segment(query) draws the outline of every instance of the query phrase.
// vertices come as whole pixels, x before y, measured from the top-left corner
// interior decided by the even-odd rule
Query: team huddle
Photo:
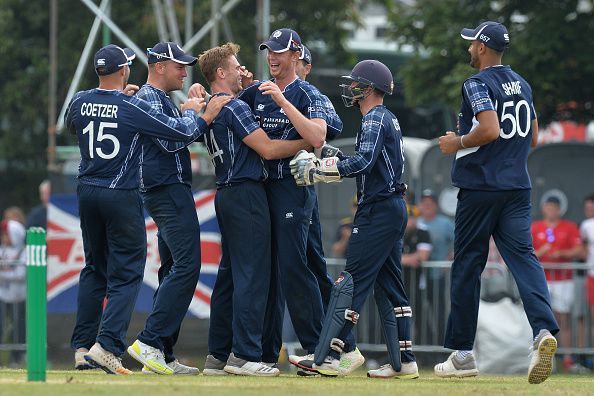
[[[149,69],[147,81],[141,88],[127,83],[134,52],[111,44],[95,53],[94,65],[100,86],[74,95],[66,115],[66,125],[78,138],[81,155],[77,192],[86,263],[80,275],[77,316],[71,342],[77,369],[100,368],[110,374],[132,374],[120,361],[125,352],[143,365],[142,373],[198,375],[198,368],[181,364],[173,351],[200,274],[200,227],[191,190],[191,165],[188,145],[198,140],[205,145],[215,169],[216,183],[215,211],[221,234],[222,255],[212,296],[205,375],[277,376],[285,305],[305,355],[289,355],[300,376],[346,376],[365,363],[352,332],[367,297],[372,293],[379,310],[389,363],[367,372],[368,378],[419,378],[411,334],[413,311],[403,285],[401,258],[407,215],[402,132],[396,116],[382,103],[395,90],[391,70],[378,60],[364,60],[356,64],[341,86],[344,106],[358,108],[362,116],[353,156],[325,143],[339,135],[344,127],[330,100],[305,79],[313,67],[311,53],[294,29],[278,29],[258,48],[266,51],[271,80],[259,81],[236,59],[240,47],[232,43],[209,49],[196,58],[185,53],[176,43],[162,42],[147,50]],[[513,161],[525,161],[538,130],[529,84],[500,61],[510,39],[503,24],[487,21],[475,29],[464,29],[461,36],[470,42],[471,65],[481,71],[464,83],[459,132],[448,132],[439,139],[443,153],[457,153],[452,172],[453,184],[460,188],[455,235],[456,251],[452,271],[452,305],[445,346],[457,350],[434,368],[439,377],[476,376],[478,372],[472,351],[477,320],[479,279],[486,262],[489,238],[492,234],[503,256],[509,256],[535,339],[528,379],[538,384],[550,376],[558,329],[551,310],[544,274],[531,249],[529,237],[530,180],[524,167],[504,167]],[[357,206],[344,270],[333,283],[326,271],[315,182],[337,182],[345,177],[357,178]],[[161,264],[151,312],[133,344],[126,346],[126,335],[143,276],[146,257],[146,236],[143,208],[155,220]],[[187,68],[197,63],[211,90],[195,83],[188,92],[189,99],[178,108],[168,95],[182,87]],[[506,113],[509,106],[515,106],[515,118]]]

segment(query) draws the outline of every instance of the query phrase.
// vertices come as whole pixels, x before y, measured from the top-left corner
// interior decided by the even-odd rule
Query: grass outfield
[[[25,370],[0,370],[0,392],[2,396],[16,395],[71,396],[105,395],[110,396],[141,395],[145,396],[152,395],[196,396],[201,395],[256,395],[260,396],[277,395],[285,396],[294,395],[306,396],[321,395],[359,396],[364,395],[489,395],[510,394],[533,395],[594,395],[594,376],[576,376],[554,375],[541,385],[529,385],[525,377],[515,376],[494,376],[484,375],[469,379],[439,379],[430,372],[422,372],[420,379],[408,381],[369,379],[364,376],[364,372],[354,376],[343,378],[302,378],[295,375],[283,375],[279,378],[227,377],[206,377],[201,375],[192,377],[145,375],[139,373],[125,377],[108,375],[98,371],[48,371],[47,383],[27,383]]]

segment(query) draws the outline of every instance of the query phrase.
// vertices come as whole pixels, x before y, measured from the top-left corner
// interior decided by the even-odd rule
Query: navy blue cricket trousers
[[[226,361],[230,352],[242,359],[258,362],[262,361],[262,336],[268,291],[270,283],[271,261],[271,238],[269,209],[265,189],[262,182],[246,181],[218,189],[215,199],[215,206],[222,239],[222,256],[211,298],[211,307],[208,344],[210,353],[219,360]]]
[[[492,191],[480,191],[461,189],[458,194],[458,200],[455,221],[454,259],[451,270],[451,309],[447,327],[444,346],[451,349],[462,350],[469,350],[473,348],[475,338],[480,297],[480,277],[487,260],[491,234],[501,255],[516,281],[530,325],[535,337],[541,329],[548,329],[554,335],[559,329],[550,305],[550,298],[543,269],[534,253],[531,239],[530,190]]]
[[[407,213],[406,204],[401,194],[396,194],[386,199],[362,205],[358,207],[353,223],[353,230],[348,245],[345,270],[352,275],[354,287],[351,309],[360,312],[368,296],[373,289],[381,288],[394,307],[410,306],[403,282],[401,261],[402,243],[407,221]],[[345,342],[344,352],[349,352],[355,349],[354,337],[352,333],[353,323],[346,320],[344,326],[338,337]],[[402,352],[402,361],[407,362],[415,360],[411,351]],[[406,339],[411,340],[407,334]]]
[[[193,196],[189,185],[177,183],[157,187],[143,193],[145,207],[157,225],[161,238],[170,251],[173,262],[168,272],[163,279],[154,298],[153,309],[145,324],[145,328],[139,333],[138,338],[141,342],[161,350],[165,350],[165,344],[177,338],[181,324],[191,302],[198,280],[201,266],[200,243],[200,229]]]
[[[85,255],[85,265],[80,275],[76,322],[71,341],[73,349],[84,348],[89,349],[96,341],[106,350],[120,356],[124,353],[126,346],[126,336],[131,317],[143,277],[146,258],[146,232],[141,198],[138,190],[117,190],[83,184],[78,184],[77,191],[80,219]],[[107,297],[107,303],[103,311],[104,297]]]
[[[270,211],[272,230],[272,270],[266,316],[266,326],[263,338],[263,361],[276,363],[282,340],[281,335],[285,301],[297,336],[303,348],[309,353],[314,352],[320,334],[324,312],[320,290],[316,276],[307,265],[307,239],[315,201],[315,187],[298,187],[293,177],[275,180],[269,180],[265,183]]]
[[[316,278],[321,295],[324,313],[330,298],[333,282],[327,272],[327,267],[322,242],[322,236],[317,195],[315,195],[315,201],[310,222],[307,239],[307,245],[306,249],[307,263],[308,268],[312,271]]]
[[[160,256],[160,266],[158,272],[158,283],[159,285],[155,291],[153,297],[153,307],[156,300],[162,283],[165,278],[170,272],[173,266],[173,258],[171,252],[162,237],[159,231],[157,235],[159,258]],[[176,360],[173,352],[173,348],[177,341],[181,327],[181,322],[179,328],[169,337],[163,337],[162,340],[164,349],[163,349],[165,361],[168,363]]]

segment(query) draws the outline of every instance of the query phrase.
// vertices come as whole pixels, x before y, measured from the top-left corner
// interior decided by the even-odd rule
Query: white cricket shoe
[[[413,362],[403,362],[401,365],[401,370],[396,372],[390,364],[385,364],[377,369],[367,371],[367,376],[371,378],[383,378],[387,379],[391,378],[404,379],[415,379],[419,377],[417,364],[414,360]]]
[[[173,370],[173,375],[198,375],[200,371],[198,368],[181,364],[177,359],[173,361],[166,364]],[[142,371],[143,374],[156,374],[150,370],[147,366],[143,366]]]
[[[557,341],[547,329],[542,329],[535,339],[532,348],[532,356],[528,372],[528,382],[532,384],[538,384],[543,382],[551,375],[553,360],[557,347]]]
[[[93,365],[84,358],[84,355],[88,353],[89,351],[88,349],[84,348],[78,348],[75,352],[74,356],[75,364],[75,369],[78,370],[83,370],[94,369],[99,368]]]
[[[323,376],[335,377],[339,375],[340,360],[334,358],[330,356],[327,356],[323,363],[320,365],[313,364],[312,369]]]
[[[289,355],[288,359],[290,363],[300,368],[305,369],[311,369],[315,358],[313,353],[301,356],[299,355]]]
[[[366,360],[357,347],[353,351],[346,353],[341,354],[339,367],[338,370],[340,376],[345,376],[350,374],[362,365]]]
[[[158,349],[143,343],[137,339],[132,345],[127,348],[127,350],[130,356],[139,362],[145,367],[154,373],[166,375],[173,375],[173,370],[167,364],[164,359],[163,353]]]
[[[229,375],[224,369],[226,362],[218,359],[213,356],[209,354],[206,358],[203,371],[203,375],[210,376],[222,376]]]
[[[95,367],[103,369],[106,373],[120,375],[129,375],[133,372],[122,366],[121,359],[110,352],[103,349],[99,343],[95,343],[89,351],[84,356],[85,360]]]
[[[260,362],[254,362],[245,360],[237,357],[232,353],[231,353],[224,368],[224,371],[231,374],[249,376],[257,376],[272,377],[280,375],[280,371],[276,368],[270,367]]]
[[[476,376],[480,373],[477,368],[475,359],[473,354],[469,354],[462,360],[458,358],[456,352],[452,352],[445,362],[435,365],[434,370],[435,375],[444,378],[456,377],[459,378]]]

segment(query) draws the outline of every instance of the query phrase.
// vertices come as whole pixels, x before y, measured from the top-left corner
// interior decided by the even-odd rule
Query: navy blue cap
[[[197,58],[185,53],[179,45],[173,42],[161,42],[156,44],[151,48],[147,48],[147,56],[149,64],[166,61],[170,60],[183,65],[192,66],[196,64]]]
[[[94,65],[97,75],[102,76],[111,74],[116,72],[126,65],[130,65],[132,60],[136,57],[135,53],[129,48],[122,48],[114,44],[110,44],[97,51],[94,57]]]
[[[508,31],[504,25],[498,22],[490,21],[481,23],[476,29],[464,28],[461,32],[461,37],[467,40],[478,40],[482,42],[487,46],[497,51],[502,52],[509,46],[510,42]]]
[[[311,54],[308,48],[304,45],[302,45],[302,49],[301,54],[299,58],[300,60],[304,60],[306,63],[311,65],[312,63],[312,59]]]
[[[289,50],[294,51],[302,51],[302,45],[301,40],[299,36],[294,30],[286,28],[282,28],[274,31],[271,35],[268,40],[261,44],[260,43],[259,49],[261,50],[268,49],[276,53],[280,53],[285,52]]]

